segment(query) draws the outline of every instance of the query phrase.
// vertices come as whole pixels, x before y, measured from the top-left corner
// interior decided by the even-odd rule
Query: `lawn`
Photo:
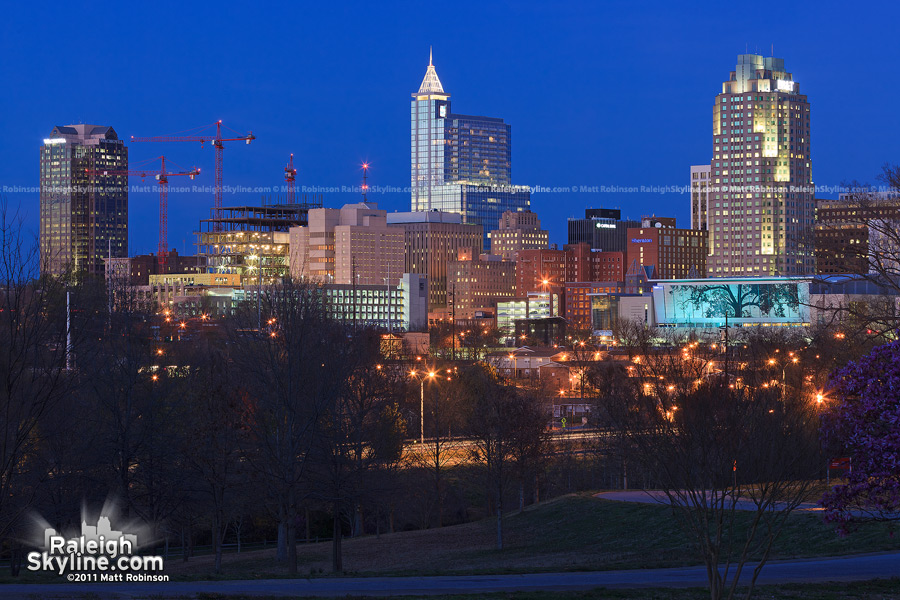
[[[891,580],[878,580],[866,582],[815,584],[788,584],[768,586],[756,586],[753,598],[766,599],[774,598],[791,600],[900,600],[900,580],[895,578]],[[477,594],[479,600],[665,600],[707,600],[710,592],[704,588],[662,589],[645,588],[638,590],[601,589],[589,591],[569,592],[514,592],[483,594]],[[428,596],[403,596],[404,600],[472,600],[475,595],[430,595]],[[266,598],[243,596],[202,595],[197,597],[206,600],[266,600]],[[377,600],[373,597],[356,596],[351,600]]]
[[[697,555],[690,546],[668,508],[661,506],[600,500],[585,493],[561,497],[532,507],[521,513],[511,513],[505,519],[505,548],[501,551],[494,549],[496,520],[492,519],[442,528],[344,540],[344,564],[347,575],[414,575],[473,574],[673,567],[700,564]],[[819,514],[798,514],[791,516],[784,532],[773,548],[772,559],[800,558],[870,552],[900,550],[900,538],[891,536],[887,525],[870,524],[843,538],[836,535],[833,528],[823,523]],[[174,579],[263,578],[288,576],[283,567],[274,561],[274,549],[224,555],[224,574],[217,576],[212,573],[212,556],[197,557],[186,563],[172,559],[166,563],[166,572]],[[331,545],[327,543],[300,545],[298,551],[300,575],[329,575]],[[739,514],[746,520],[750,514]]]

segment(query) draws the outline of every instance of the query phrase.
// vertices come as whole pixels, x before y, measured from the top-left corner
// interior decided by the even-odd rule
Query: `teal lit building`
[[[727,325],[731,327],[757,327],[808,326],[810,321],[809,300],[810,278],[773,277],[769,278],[727,278],[654,281],[652,292],[656,320],[659,326],[698,329],[718,328]]]
[[[430,58],[426,74],[411,103],[411,207],[414,212],[436,210],[461,214],[464,223],[481,224],[485,230],[484,249],[489,250],[488,231],[494,228],[505,211],[524,211],[530,209],[530,189],[526,186],[512,186],[511,181],[511,127],[499,118],[455,114],[451,112],[450,97],[444,90]]]

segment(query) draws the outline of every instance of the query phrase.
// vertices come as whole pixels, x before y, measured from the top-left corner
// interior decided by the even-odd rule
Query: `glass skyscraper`
[[[70,271],[103,276],[105,271],[104,259],[128,257],[128,179],[125,173],[128,168],[128,149],[112,127],[78,124],[55,127],[48,138],[43,140],[40,162],[40,244],[42,272],[57,275]]]
[[[417,93],[412,94],[411,111],[411,206],[413,211],[437,210],[462,214],[463,222],[483,225],[485,250],[489,248],[488,231],[493,228],[505,211],[522,211],[530,209],[530,192],[527,186],[511,186],[511,127],[499,118],[452,114],[450,104],[450,95],[445,92],[430,58],[426,74]]]

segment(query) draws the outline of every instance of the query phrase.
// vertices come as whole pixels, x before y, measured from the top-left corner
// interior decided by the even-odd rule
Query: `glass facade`
[[[42,271],[59,276],[69,269],[103,277],[106,257],[120,258],[128,257],[128,177],[123,172],[128,170],[128,150],[111,127],[79,124],[55,127],[41,147],[40,170],[40,242]]]
[[[464,222],[482,225],[485,231],[484,246],[487,251],[490,243],[487,234],[506,210],[523,211],[530,208],[530,191],[527,186],[511,186],[511,127],[498,118],[452,114],[449,94],[445,93],[431,62],[419,90],[411,96],[411,211],[427,211],[436,210],[461,214]]]
[[[622,220],[620,211],[615,209],[585,209],[585,218],[569,218],[567,222],[568,234],[568,244],[588,243],[593,250],[620,252],[625,252],[627,248],[627,229],[641,226],[640,221],[628,219]]]

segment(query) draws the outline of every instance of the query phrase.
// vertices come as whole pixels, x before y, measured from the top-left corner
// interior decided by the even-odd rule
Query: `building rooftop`
[[[449,223],[462,224],[462,215],[458,213],[453,213],[434,210],[429,211],[397,212],[387,214],[387,224],[417,223]]]
[[[434,68],[431,48],[429,54],[429,62],[425,76],[417,93],[412,96],[437,94],[440,95],[446,95]]]

